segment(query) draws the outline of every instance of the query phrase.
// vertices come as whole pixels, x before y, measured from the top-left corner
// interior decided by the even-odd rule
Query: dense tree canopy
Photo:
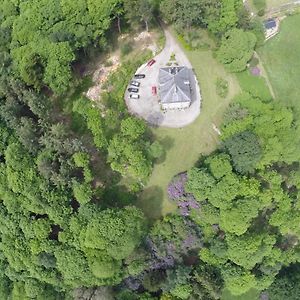
[[[250,32],[246,32],[241,29],[232,29],[227,31],[223,37],[221,45],[217,52],[217,57],[220,62],[224,64],[227,69],[232,72],[239,72],[245,70],[248,62],[251,59],[256,42],[256,38],[254,34]]]

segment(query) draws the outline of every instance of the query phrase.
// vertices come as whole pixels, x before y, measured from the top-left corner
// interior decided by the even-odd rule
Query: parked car
[[[129,98],[132,99],[139,99],[140,97],[140,95],[138,94],[130,94]]]
[[[153,65],[156,61],[153,59],[152,59],[147,63],[147,67],[148,65],[149,67]]]
[[[157,87],[156,86],[152,86],[152,93],[153,95],[157,95]]]
[[[134,93],[138,93],[139,91],[139,89],[137,88],[130,88],[132,87],[128,88],[128,91]]]
[[[140,82],[136,81],[132,81],[131,80],[130,85],[137,87],[141,86],[140,85]]]
[[[146,75],[144,74],[135,74],[134,77],[136,79],[142,79],[146,77]]]

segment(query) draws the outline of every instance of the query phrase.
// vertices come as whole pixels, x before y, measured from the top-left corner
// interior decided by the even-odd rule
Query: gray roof
[[[264,22],[265,29],[271,29],[276,27],[276,21],[273,19],[269,19],[265,21]]]
[[[191,102],[191,95],[190,82],[191,72],[188,68],[184,67],[166,67],[160,69],[159,74],[159,84],[161,103],[166,103]]]

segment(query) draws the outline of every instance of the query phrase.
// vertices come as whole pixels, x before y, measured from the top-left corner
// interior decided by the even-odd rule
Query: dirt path
[[[265,78],[267,84],[271,94],[274,99],[276,98],[275,95],[275,94],[274,90],[270,81],[267,73],[264,67],[263,62],[261,58],[257,52],[254,52],[255,57],[259,60],[259,67],[261,71],[262,76]]]

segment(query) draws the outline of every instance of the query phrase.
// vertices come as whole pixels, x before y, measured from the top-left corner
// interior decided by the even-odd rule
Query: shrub
[[[124,56],[128,55],[133,49],[132,45],[129,43],[125,43],[125,44],[121,46],[121,55]]]
[[[225,79],[219,78],[216,81],[216,91],[218,95],[222,98],[226,98],[228,94],[229,90],[229,86],[227,81]]]

